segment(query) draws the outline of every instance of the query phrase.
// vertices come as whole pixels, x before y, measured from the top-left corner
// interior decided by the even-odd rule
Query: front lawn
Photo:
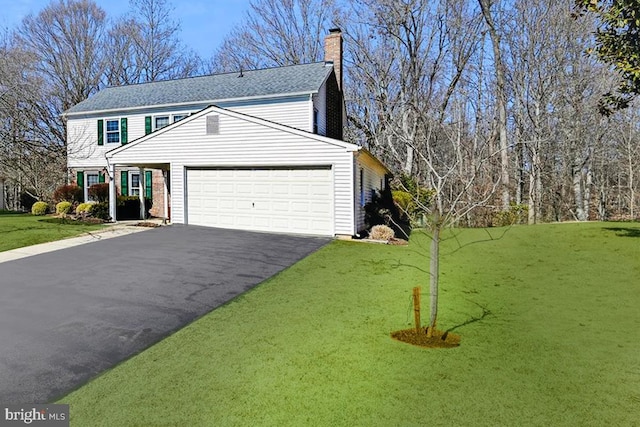
[[[65,223],[62,223],[50,217],[42,216],[34,216],[29,214],[11,213],[4,211],[0,215],[0,252],[36,244],[59,240],[99,229],[105,227],[102,225],[89,225],[80,223],[76,223],[70,220]]]
[[[443,243],[440,328],[453,328],[462,338],[461,346],[453,349],[424,349],[391,340],[390,332],[412,326],[411,295],[412,286],[423,285],[423,309],[428,307],[427,249],[430,243],[424,234],[415,232],[408,247],[374,245],[337,241],[65,397],[59,402],[70,403],[71,426],[209,426],[213,425],[334,426],[414,425],[461,426],[565,426],[638,425],[640,410],[640,224],[589,223],[524,226],[502,229],[483,230],[458,230]]]

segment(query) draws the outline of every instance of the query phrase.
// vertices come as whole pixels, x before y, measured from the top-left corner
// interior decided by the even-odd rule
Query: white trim
[[[313,91],[299,92],[264,96],[246,97],[193,101],[177,103],[138,106],[134,107],[127,107],[98,110],[90,110],[78,112],[63,113],[61,117],[86,116],[100,115],[104,114],[118,112],[128,112],[133,111],[155,109],[176,107],[185,106],[210,105],[242,101],[269,100],[284,98],[297,97],[309,94],[316,94],[320,90],[315,90]]]
[[[105,145],[122,144],[122,135],[121,122],[122,118],[127,118],[124,116],[115,117],[107,118],[104,117],[99,119],[104,121],[103,130],[103,144]],[[118,126],[117,131],[108,131],[108,122],[116,122]],[[108,134],[111,133],[113,134],[117,132],[118,140],[117,142],[110,142],[108,139]]]
[[[105,158],[111,158],[116,154],[123,150],[128,149],[156,136],[172,130],[175,126],[180,126],[190,122],[210,113],[214,112],[268,127],[285,132],[341,147],[350,152],[358,152],[363,148],[354,144],[316,134],[263,119],[212,105],[182,120],[181,120],[152,133],[139,138],[129,143],[113,149],[105,153]]]
[[[313,96],[311,93],[309,96],[309,107],[310,111],[309,123],[308,130],[309,128],[313,134],[314,126],[314,112],[316,111],[313,102]]]
[[[163,169],[161,170],[163,178],[163,204],[164,202],[163,211],[163,223],[166,224],[169,219],[169,205],[168,207],[169,202],[168,195],[169,191],[168,184],[168,179],[169,171]]]
[[[117,222],[116,214],[117,194],[116,186],[115,181],[116,169],[115,165],[108,164],[109,184],[109,214],[113,222]]]
[[[142,169],[143,168],[141,168],[136,169],[138,170],[134,169],[127,170],[128,174],[128,193],[130,193],[124,196],[140,196],[138,195],[144,191],[140,188],[143,186]],[[137,187],[135,187],[139,192],[139,194],[133,194],[131,190],[135,190],[133,185],[132,186],[133,180],[132,178],[134,174],[139,176],[138,180],[139,182]]]
[[[145,169],[140,167],[139,172],[139,184],[138,188],[139,194],[138,194],[140,205],[139,204],[140,218],[142,220],[146,219],[146,211],[145,194],[146,190]],[[133,188],[132,184],[129,188]]]
[[[99,183],[99,177],[101,172],[102,172],[102,168],[98,169],[90,168],[88,169],[84,169],[82,170],[83,174],[83,194],[84,200],[85,202],[89,201],[89,197],[88,192],[89,187],[88,176],[91,175],[97,175],[98,177],[98,181],[95,183]]]

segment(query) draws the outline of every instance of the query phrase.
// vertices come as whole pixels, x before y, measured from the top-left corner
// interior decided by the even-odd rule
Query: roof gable
[[[316,63],[247,71],[242,71],[242,78],[238,72],[197,77],[107,88],[67,110],[65,114],[69,115],[99,111],[124,110],[152,106],[195,103],[212,104],[223,101],[303,94],[317,92],[332,71],[332,67],[322,62]]]
[[[131,149],[135,150],[135,146],[151,141],[157,136],[170,132],[178,127],[187,126],[191,122],[209,114],[213,112],[271,128],[281,131],[300,136],[342,148],[349,152],[358,152],[363,148],[358,145],[312,133],[249,115],[237,112],[216,106],[210,106],[188,117],[129,143],[116,148],[106,153],[107,159],[111,159],[119,153]]]

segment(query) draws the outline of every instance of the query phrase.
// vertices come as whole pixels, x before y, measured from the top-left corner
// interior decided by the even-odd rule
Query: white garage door
[[[187,224],[258,231],[327,235],[333,235],[333,185],[332,172],[329,167],[304,169],[291,168],[257,169],[187,169]]]

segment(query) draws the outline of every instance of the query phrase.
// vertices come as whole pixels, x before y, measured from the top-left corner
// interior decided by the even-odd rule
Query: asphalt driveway
[[[173,225],[7,262],[0,264],[0,403],[7,404],[47,403],[76,388],[106,369],[137,353],[201,316],[249,289],[325,245],[330,239],[256,233],[191,226]]]

